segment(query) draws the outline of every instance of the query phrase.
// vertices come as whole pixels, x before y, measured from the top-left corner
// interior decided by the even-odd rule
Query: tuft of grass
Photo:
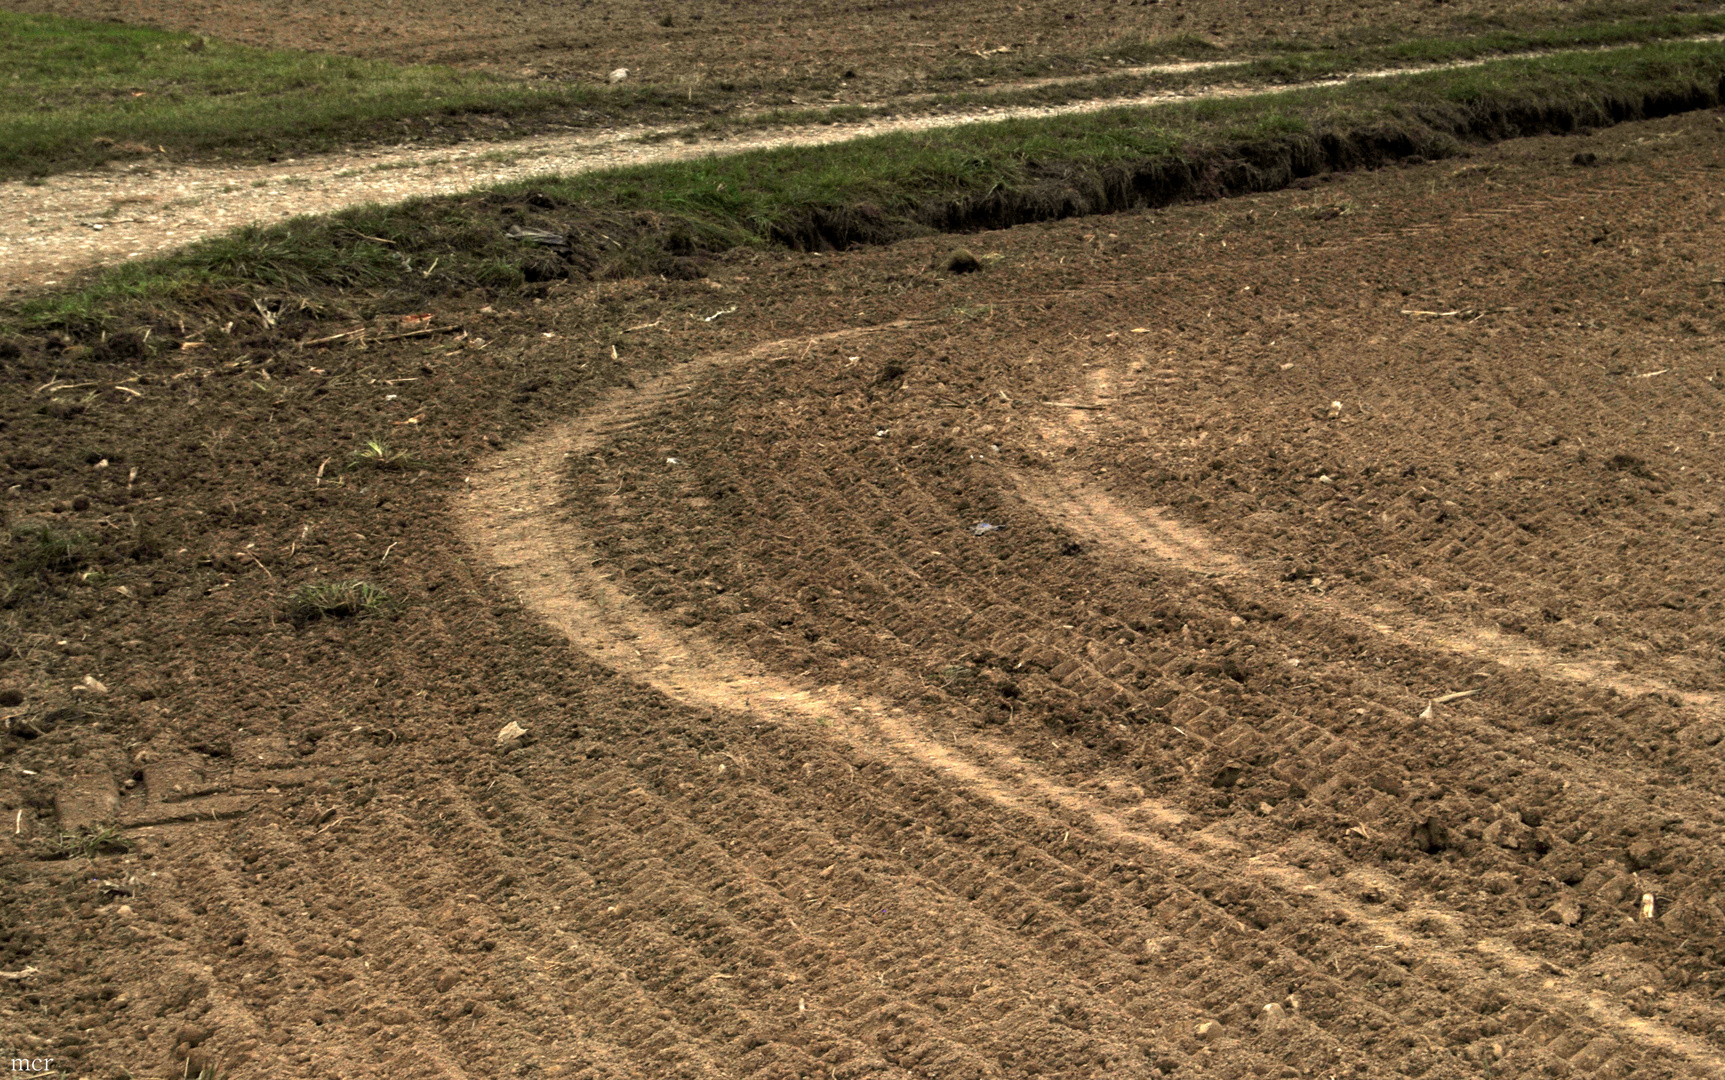
[[[289,599],[288,614],[297,622],[308,622],[326,618],[352,618],[376,614],[382,610],[389,601],[388,594],[376,585],[358,580],[353,581],[317,584],[308,584],[296,590]]]
[[[116,825],[86,826],[75,831],[62,833],[50,842],[50,853],[61,858],[81,858],[91,862],[99,855],[128,853],[136,847],[135,841],[123,835]]]
[[[368,441],[351,456],[350,467],[367,467],[388,471],[402,471],[422,468],[424,464],[405,449],[395,448],[380,440],[373,439]]]
[[[74,572],[82,568],[94,557],[94,544],[85,533],[60,529],[46,522],[15,524],[10,532],[14,551],[11,566],[14,574],[27,577]]]

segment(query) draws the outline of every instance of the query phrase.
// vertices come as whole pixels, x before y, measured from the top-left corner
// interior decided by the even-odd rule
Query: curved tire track
[[[703,357],[634,389],[613,391],[585,413],[483,463],[458,509],[464,533],[523,601],[581,648],[618,672],[695,707],[761,715],[819,738],[837,738],[900,770],[926,774],[1051,833],[1063,829],[1163,866],[1175,878],[1235,877],[1271,891],[1296,921],[1339,911],[1350,926],[1339,952],[1370,957],[1372,950],[1392,948],[1413,954],[1428,970],[1416,992],[1442,1000],[1442,986],[1458,978],[1498,985],[1518,1000],[1540,1004],[1544,1019],[1530,1026],[1552,1039],[1577,1026],[1610,1035],[1639,1051],[1681,1058],[1709,1073],[1725,1075],[1725,1058],[1705,1041],[1632,1012],[1608,997],[1552,979],[1549,963],[1502,940],[1484,939],[1460,945],[1433,942],[1419,930],[1425,908],[1396,914],[1369,908],[1271,852],[1256,851],[1222,834],[1182,833],[1179,809],[1146,799],[1127,820],[1084,792],[1044,773],[1002,744],[976,736],[941,738],[885,702],[835,686],[803,686],[700,636],[671,626],[634,601],[607,573],[590,539],[558,510],[563,460],[598,449],[610,433],[627,429],[692,392],[709,375],[803,344],[799,341],[768,343],[745,353]],[[1148,528],[1164,557],[1202,550],[1193,534],[1161,523]],[[1068,492],[1064,501],[1049,492],[1034,494],[1050,512],[1084,492]],[[828,341],[891,328],[825,334]],[[1212,557],[1212,564],[1233,572],[1239,563]]]

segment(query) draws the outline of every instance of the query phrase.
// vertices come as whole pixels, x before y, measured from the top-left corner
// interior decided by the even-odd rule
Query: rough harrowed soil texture
[[[1725,115],[1702,113],[1233,201],[966,237],[983,269],[955,276],[935,240],[835,256],[737,255],[699,281],[557,286],[514,311],[457,303],[405,326],[449,333],[295,346],[333,331],[285,303],[233,326],[83,346],[15,341],[3,354],[6,513],[22,535],[46,525],[63,544],[15,543],[0,631],[0,1049],[54,1056],[68,1075],[284,1077],[1229,1078],[1715,1077],[1725,1075],[1721,606]],[[289,599],[302,586],[355,579],[390,594],[375,614],[293,622]],[[371,438],[412,456],[386,469],[351,458]],[[134,849],[95,845],[87,829],[109,821]]]
[[[257,0],[7,0],[14,10],[152,26],[255,45],[347,54],[405,62],[436,62],[565,80],[592,81],[621,66],[630,68],[631,79],[673,86],[698,81],[811,79],[883,87],[935,72],[979,52],[1012,63],[1107,49],[1113,43],[1195,33],[1220,44],[1246,44],[1266,38],[1323,37],[1353,29],[1395,27],[1410,35],[1443,31],[1464,17],[1501,15],[1506,5],[1488,0],[1462,0],[1441,4],[1380,0],[1267,3],[1251,0],[1093,0],[1084,4],[993,0],[923,0],[709,3],[698,0],[549,0],[478,7],[464,0],[298,0],[290,5]],[[1514,12],[1550,12],[1573,6],[1557,0],[1515,4]]]

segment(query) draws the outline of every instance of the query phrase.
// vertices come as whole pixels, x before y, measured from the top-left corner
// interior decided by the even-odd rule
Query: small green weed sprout
[[[422,463],[407,450],[393,447],[381,440],[373,439],[368,441],[352,455],[351,463],[353,467],[369,467],[381,470],[403,471],[422,467]]]
[[[21,576],[35,576],[76,571],[90,561],[93,553],[93,544],[89,537],[81,532],[61,530],[46,522],[17,523],[10,531],[13,550],[12,571]]]
[[[376,585],[362,581],[307,584],[294,592],[289,600],[289,614],[296,622],[308,622],[326,618],[351,618],[379,613],[389,600],[388,594]]]
[[[135,841],[123,835],[116,825],[84,826],[75,831],[62,833],[51,842],[54,853],[65,858],[81,858],[90,861],[103,854],[122,854],[135,849]]]

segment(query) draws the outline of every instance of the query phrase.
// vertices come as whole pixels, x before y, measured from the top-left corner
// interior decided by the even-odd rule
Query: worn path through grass
[[[1632,3],[1628,8],[1535,17],[1521,25],[1478,26],[1461,21],[1437,36],[1410,36],[1396,29],[1358,29],[1324,40],[1265,40],[1225,48],[1195,34],[1117,41],[1087,53],[1044,57],[1039,61],[981,52],[946,59],[916,78],[881,85],[849,79],[817,86],[794,80],[683,80],[674,85],[626,79],[614,86],[588,79],[517,78],[443,65],[406,65],[313,51],[261,48],[151,28],[0,10],[0,178],[36,178],[123,161],[235,160],[253,162],[422,140],[438,143],[625,127],[682,125],[704,132],[822,123],[849,123],[895,113],[958,113],[1195,91],[1221,80],[1258,87],[1287,86],[1384,69],[1411,70],[1470,60],[1684,39],[1725,32],[1725,10],[1671,13]]]
[[[898,132],[917,132],[984,122],[1077,115],[1110,109],[1281,93],[1248,86],[1215,84],[1150,94],[917,116],[874,115],[840,124],[802,115],[800,124],[775,123],[772,115],[763,116],[755,129],[741,132],[673,127],[638,127],[597,133],[469,142],[456,146],[352,150],[272,163],[181,164],[138,168],[109,175],[72,174],[35,182],[0,184],[0,287],[14,294],[56,285],[80,269],[167,251],[247,224],[267,224],[310,213],[325,213],[360,204],[463,192],[480,186],[548,174],[573,174],[790,146],[820,146]],[[1308,86],[1325,87],[1416,73],[1483,66],[1487,60],[1463,60],[1409,70],[1369,72],[1314,80]]]
[[[1212,86],[1175,93],[925,116],[877,116],[851,122],[764,126],[736,134],[639,127],[589,134],[544,135],[526,139],[469,142],[458,145],[343,151],[271,163],[170,164],[104,174],[68,174],[33,183],[0,182],[0,287],[14,294],[57,285],[81,269],[160,253],[249,224],[269,224],[305,214],[326,213],[361,204],[460,193],[484,186],[548,174],[566,175],[786,147],[827,145],[900,132],[918,132],[990,121],[1043,118],[1096,112],[1105,109],[1249,95],[1254,90]]]

